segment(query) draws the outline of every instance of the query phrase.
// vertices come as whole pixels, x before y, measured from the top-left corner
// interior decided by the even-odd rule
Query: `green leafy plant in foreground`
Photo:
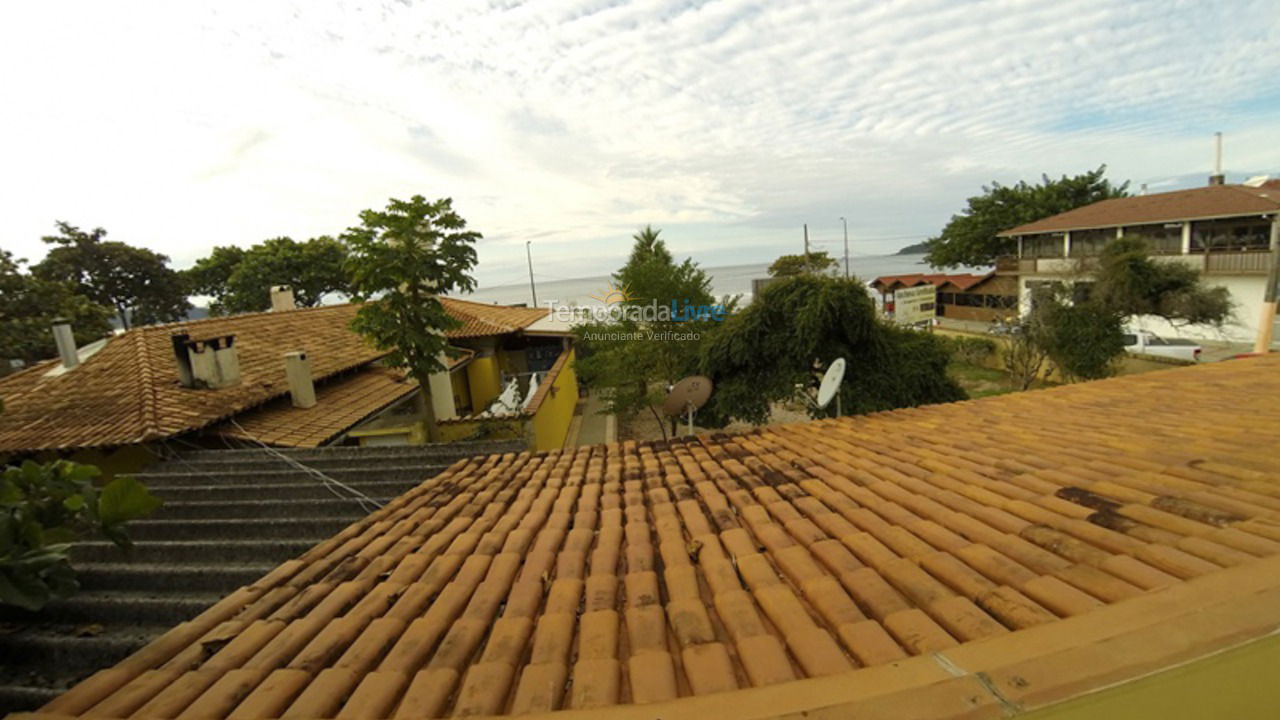
[[[101,474],[97,467],[60,460],[44,464],[28,461],[19,466],[6,467],[0,475],[0,604],[12,605],[34,611],[40,609],[52,599],[66,597],[76,592],[79,587],[69,560],[71,543],[98,531],[125,550],[131,545],[125,527],[128,521],[149,515],[162,503],[133,477],[118,477],[99,489],[92,480]]]

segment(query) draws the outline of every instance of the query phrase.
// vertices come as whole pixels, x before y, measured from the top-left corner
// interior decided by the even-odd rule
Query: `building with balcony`
[[[1016,240],[1016,254],[997,260],[997,275],[1017,276],[1018,293],[1023,310],[1029,309],[1030,291],[1044,283],[1087,280],[1092,264],[1106,242],[1114,238],[1138,236],[1146,240],[1158,261],[1183,263],[1199,270],[1207,284],[1228,288],[1236,305],[1234,322],[1222,331],[1179,328],[1178,333],[1245,341],[1257,335],[1258,313],[1273,252],[1280,246],[1280,180],[1259,180],[1237,185],[1215,184],[1200,188],[1106,200],[1006,230],[999,235]],[[1158,333],[1172,331],[1164,320],[1143,318],[1136,323]]]

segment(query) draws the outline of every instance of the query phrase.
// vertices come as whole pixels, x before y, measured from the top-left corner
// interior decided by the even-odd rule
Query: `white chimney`
[[[1213,173],[1209,179],[1209,185],[1223,185],[1225,182],[1225,176],[1222,169],[1222,132],[1215,132],[1215,156]]]
[[[241,380],[237,351],[234,345],[234,334],[203,340],[187,341],[186,345],[189,355],[194,386],[215,389],[237,385]]]
[[[291,287],[286,285],[271,286],[270,292],[271,304],[271,311],[276,312],[296,309],[296,304],[293,292]]]
[[[293,406],[300,408],[309,408],[316,405],[316,397],[309,359],[304,351],[297,351],[284,354],[286,375]]]
[[[64,368],[69,369],[77,367],[79,363],[78,352],[69,320],[58,318],[53,321],[52,328],[56,346]]]

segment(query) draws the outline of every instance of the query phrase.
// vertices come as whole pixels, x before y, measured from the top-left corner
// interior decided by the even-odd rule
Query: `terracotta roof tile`
[[[1217,185],[1160,193],[1105,200],[1003,231],[1000,236],[1011,236],[1078,229],[1101,228],[1212,218],[1276,213],[1280,208],[1280,191],[1275,187],[1250,187],[1242,185]]]
[[[819,707],[856,710],[892,691],[921,706],[919,717],[950,717],[949,705],[928,705],[925,689],[983,670],[1007,678],[1009,667],[1028,666],[1172,624],[1197,637],[1199,655],[1272,629],[1280,619],[1280,604],[1254,601],[1260,592],[1280,592],[1280,456],[1251,450],[1280,442],[1280,355],[958,403],[653,444],[624,443],[539,454],[522,453],[464,460],[365,519],[52,702],[43,712],[82,717],[436,717],[592,708],[598,716],[636,717],[625,706],[659,703],[648,716],[704,718],[709,708],[734,717],[777,717]],[[1133,677],[1095,652],[1090,663],[1038,671],[1035,690],[1018,691],[1031,704]],[[1166,663],[1193,658],[1191,645],[1165,642]],[[1247,603],[1227,621],[1211,608]]]
[[[136,328],[111,338],[104,347],[68,373],[46,377],[59,361],[47,361],[0,380],[0,394],[6,409],[0,416],[0,452],[123,445],[152,441],[199,429],[287,393],[282,354],[288,350],[306,349],[317,381],[371,362],[384,356],[348,327],[359,307],[353,303],[281,312],[255,313]],[[169,336],[181,331],[200,338],[234,335],[243,380],[236,386],[214,390],[182,388],[178,382]],[[547,314],[547,310],[490,305],[442,297],[445,309],[464,324],[446,335],[455,339],[504,334],[520,330]]]

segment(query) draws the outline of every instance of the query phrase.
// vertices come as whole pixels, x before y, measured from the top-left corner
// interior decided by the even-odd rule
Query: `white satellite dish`
[[[679,381],[671,388],[663,405],[663,410],[666,415],[673,417],[683,415],[687,416],[689,434],[693,434],[693,421],[695,413],[707,402],[711,394],[713,387],[712,381],[704,376],[689,376]]]
[[[839,393],[840,387],[845,374],[846,362],[844,358],[836,358],[826,371],[820,385],[817,397],[817,408],[826,408],[834,398],[837,402],[837,415],[843,415],[840,406]]]

